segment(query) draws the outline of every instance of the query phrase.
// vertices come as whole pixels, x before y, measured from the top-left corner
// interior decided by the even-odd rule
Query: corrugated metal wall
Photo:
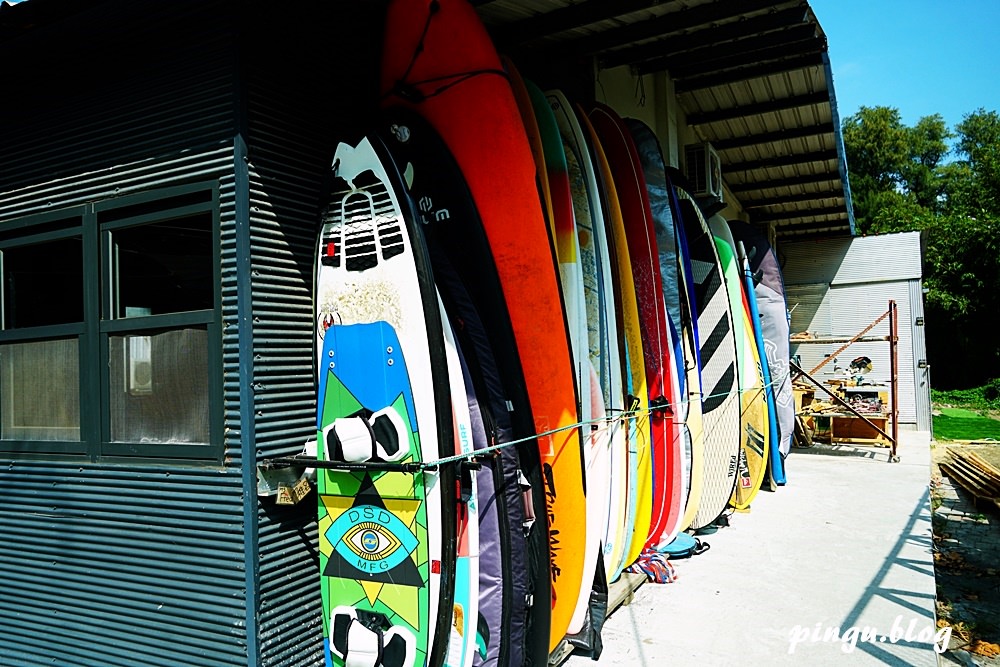
[[[356,141],[375,108],[380,43],[370,38],[381,31],[381,17],[376,3],[305,3],[249,14],[243,44],[246,96],[254,335],[253,340],[256,450],[258,457],[297,454],[307,439],[315,436],[316,394],[314,363],[313,274],[322,193],[337,141]],[[291,667],[323,664],[316,499],[312,494],[295,507],[281,507],[262,499],[258,516],[260,665]],[[265,48],[266,43],[297,43],[296,49],[281,51]]]
[[[0,472],[0,536],[0,663],[7,667],[25,665],[150,666],[245,665],[243,534],[240,516],[239,476],[217,472],[25,462],[5,464]]]
[[[806,332],[829,332],[832,327],[832,317],[828,297],[829,285],[824,283],[787,285],[785,289],[786,302],[790,311],[790,332],[794,334]]]
[[[929,431],[929,390],[924,369],[918,369],[916,361],[926,357],[923,330],[915,326],[915,318],[923,315],[920,273],[921,258],[919,233],[912,232],[871,237],[788,243],[782,245],[783,271],[792,319],[792,333],[808,330],[820,337],[852,338],[888,310],[889,300],[895,300],[898,308],[898,396],[901,424]],[[888,381],[890,374],[889,342],[858,342],[839,354],[836,363],[830,361],[815,377],[820,381],[833,377],[835,365],[842,373],[854,358],[865,355],[873,361],[873,370],[868,377],[876,381]],[[803,369],[809,371],[841,347],[841,343],[798,343],[793,342],[791,353],[800,355]],[[887,319],[866,336],[887,336],[889,332]]]
[[[908,327],[912,331],[913,341],[913,352],[916,358],[914,369],[915,405],[917,425],[917,430],[932,432],[932,410],[930,394],[930,367],[927,363],[926,338],[926,325],[917,321],[923,322],[925,317],[923,305],[923,285],[921,280],[910,280],[909,285],[909,299],[911,307],[911,320],[907,322],[901,319],[899,328]]]
[[[918,231],[867,237],[824,239],[820,240],[782,243],[780,253],[786,285],[809,283],[845,284],[859,282],[866,283],[920,278],[922,258]]]
[[[839,313],[834,322],[833,335],[848,338],[857,334],[888,310],[889,300],[895,300],[897,305],[899,341],[897,346],[899,419],[901,424],[916,424],[916,403],[914,381],[914,359],[912,329],[908,324],[912,321],[908,280],[873,284],[858,284],[833,287],[830,292],[833,312]],[[859,342],[852,345],[839,355],[839,365],[846,370],[852,360],[864,355],[872,360],[873,370],[865,376],[866,380],[888,384],[891,376],[890,347],[889,342]],[[887,317],[866,335],[884,337],[889,336],[889,325]],[[832,362],[824,371],[832,370]]]
[[[0,478],[0,665],[191,665],[247,665],[245,541],[237,380],[229,373],[225,380],[226,468],[141,464],[93,464],[83,461],[4,460]],[[0,107],[0,221],[32,212],[185,182],[215,180],[220,184],[223,248],[224,344],[228,360],[239,346],[235,308],[234,177],[233,37],[221,12],[204,3],[183,1],[153,5],[124,2],[95,3],[0,45],[5,65],[4,102]]]
[[[865,283],[914,279],[921,277],[922,261],[919,231],[867,237],[852,238],[849,251],[840,264],[832,281],[834,285],[853,283]]]

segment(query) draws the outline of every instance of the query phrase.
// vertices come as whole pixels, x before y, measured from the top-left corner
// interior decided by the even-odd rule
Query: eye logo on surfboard
[[[424,583],[412,557],[419,543],[413,529],[397,513],[401,508],[388,507],[375,488],[370,477],[366,475],[353,503],[339,510],[328,505],[333,521],[325,531],[324,536],[332,549],[323,575],[328,576],[421,587]],[[407,515],[407,507],[401,506],[403,513]]]
[[[327,535],[337,552],[356,568],[365,572],[385,572],[396,567],[413,552],[417,543],[416,539],[399,518],[384,509],[368,505],[354,507],[342,515],[328,528]]]

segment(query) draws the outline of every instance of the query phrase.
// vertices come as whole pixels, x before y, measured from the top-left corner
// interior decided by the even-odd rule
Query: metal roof
[[[668,71],[679,103],[695,133],[712,144],[721,157],[724,181],[756,223],[773,222],[779,239],[853,235],[853,212],[825,35],[807,0],[472,0],[500,50],[519,62],[544,63],[570,76],[591,73],[587,66],[595,61],[600,69],[628,65],[641,74]],[[13,37],[37,25],[63,20],[92,3],[63,0],[32,0],[16,6],[0,2],[0,39]]]
[[[628,65],[640,74],[668,71],[680,105],[695,132],[714,146],[721,158],[724,180],[756,223],[774,222],[778,238],[853,235],[854,226],[848,179],[825,34],[805,0],[491,0],[473,0],[499,48],[517,59],[574,62],[593,57],[600,68]]]

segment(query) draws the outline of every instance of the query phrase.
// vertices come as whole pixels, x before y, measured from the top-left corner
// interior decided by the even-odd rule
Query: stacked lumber
[[[955,447],[947,447],[947,459],[941,463],[941,468],[952,481],[957,483],[974,496],[977,506],[980,500],[984,500],[1000,510],[1000,470],[974,452]]]

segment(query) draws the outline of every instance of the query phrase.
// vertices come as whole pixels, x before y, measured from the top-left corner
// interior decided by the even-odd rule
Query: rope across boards
[[[523,438],[512,440],[468,453],[464,453],[423,462],[399,462],[385,459],[380,453],[379,440],[373,429],[370,435],[372,452],[372,457],[366,460],[317,460],[315,450],[310,451],[310,447],[315,447],[315,441],[308,442],[305,450],[297,456],[269,458],[261,461],[258,467],[265,471],[274,468],[293,466],[347,470],[365,470],[391,472],[415,473],[435,469],[441,466],[462,463],[475,467],[495,453],[505,448],[572,429],[581,429],[587,426],[603,424],[609,425],[631,419],[643,419],[656,412],[670,409],[669,404],[657,403],[641,411],[637,409],[620,411],[617,415],[606,416],[584,421],[580,421]],[[762,388],[754,388],[752,392],[761,392]],[[728,393],[741,393],[737,391]]]

